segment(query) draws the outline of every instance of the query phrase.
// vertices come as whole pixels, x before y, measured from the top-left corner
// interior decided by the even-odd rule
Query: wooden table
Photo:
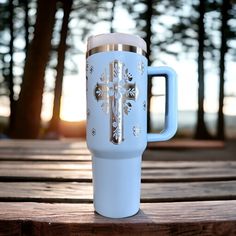
[[[51,236],[68,235],[72,236],[81,235],[186,235],[223,235],[227,236],[236,235],[236,161],[227,160],[207,161],[207,155],[204,161],[191,160],[187,161],[172,161],[144,160],[142,167],[142,186],[141,209],[138,214],[133,217],[122,219],[111,219],[105,218],[95,213],[92,204],[92,188],[91,157],[83,141],[13,141],[0,141],[0,235],[10,235],[33,236],[42,235]],[[161,156],[163,151],[155,151],[151,154]],[[199,150],[191,150],[196,153]]]

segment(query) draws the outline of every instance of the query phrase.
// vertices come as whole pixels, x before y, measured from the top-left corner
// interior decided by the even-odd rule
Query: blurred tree
[[[224,103],[225,93],[224,89],[225,85],[225,72],[227,64],[230,60],[229,58],[235,59],[235,53],[236,51],[233,42],[235,40],[236,32],[235,23],[236,9],[234,9],[234,1],[228,0],[208,0],[210,4],[208,4],[211,11],[215,13],[215,17],[213,17],[211,28],[211,36],[209,32],[208,34],[212,37],[210,39],[212,43],[211,51],[213,56],[210,58],[213,62],[217,61],[218,66],[217,71],[219,74],[219,91],[218,106],[217,121],[216,138],[221,140],[225,140],[225,121],[223,109],[224,107]],[[228,60],[226,60],[226,55],[229,55]],[[219,37],[217,37],[217,33],[219,33]],[[215,40],[216,37],[219,40]]]
[[[223,111],[224,85],[225,55],[228,49],[227,41],[231,37],[235,37],[229,29],[227,22],[223,27],[223,21],[229,22],[232,16],[228,16],[223,12],[223,8],[229,0],[188,1],[184,0],[173,1],[167,0],[153,0],[149,1],[143,0],[136,1],[132,0],[123,1],[119,2],[115,0],[106,1],[100,0],[80,1],[74,0],[71,18],[73,33],[69,33],[67,47],[71,56],[64,62],[65,54],[59,58],[59,50],[62,39],[62,35],[52,36],[54,49],[51,53],[50,68],[56,69],[58,77],[62,72],[58,64],[65,65],[64,73],[68,73],[72,69],[71,65],[77,68],[77,62],[73,62],[73,58],[72,53],[77,53],[82,51],[76,47],[82,45],[77,42],[85,39],[94,27],[94,24],[99,21],[107,21],[109,26],[106,31],[116,32],[114,16],[117,8],[123,7],[129,11],[136,24],[137,33],[144,38],[147,43],[149,65],[158,58],[158,61],[165,54],[177,56],[182,55],[184,51],[189,55],[199,51],[198,58],[199,85],[198,96],[199,107],[198,114],[198,122],[195,135],[198,138],[210,138],[204,119],[204,59],[209,60],[208,54],[211,53],[218,57],[214,61],[220,60],[219,64],[220,68],[220,84],[219,107],[217,130],[217,137],[221,139],[224,138],[224,122]],[[29,4],[34,0],[19,0],[17,1],[7,0],[1,3],[1,9],[6,9],[0,13],[0,32],[8,31],[10,37],[1,37],[0,47],[1,70],[4,71],[3,76],[9,80],[0,79],[0,83],[5,84],[5,88],[1,87],[1,93],[6,93],[6,83],[8,81],[9,96],[14,100],[12,104],[17,100],[18,91],[13,89],[16,82],[15,75],[10,73],[10,68],[16,66],[11,53],[18,52],[17,45],[12,43],[14,39],[23,34],[18,29],[16,25],[12,25],[16,29],[14,34],[11,25],[11,3],[15,4],[19,2],[22,9],[26,12],[24,19],[15,9],[15,18],[19,16],[21,21],[25,20],[25,48],[28,48],[31,29],[29,30],[31,18],[28,13],[29,9]],[[207,15],[209,11],[220,11],[215,8],[216,4],[220,5],[222,1],[222,21],[221,30],[216,26],[215,32],[221,31],[221,47],[213,45],[209,36],[213,30],[205,30],[207,20]],[[62,77],[61,79],[61,85],[56,84],[55,88],[54,113],[59,117],[58,106],[60,100],[62,85]],[[26,103],[32,113],[32,123],[36,118],[35,111],[29,101]],[[26,100],[26,89],[23,89],[20,96],[21,104]],[[34,102],[35,97],[42,100],[39,90],[37,94],[28,96]],[[178,43],[182,45],[181,51],[176,51],[175,45]],[[24,85],[29,83],[24,81],[23,87],[34,89],[33,85]],[[27,55],[27,64],[24,69],[29,69],[29,55]],[[149,97],[151,95],[151,87],[149,82],[148,90]],[[29,73],[25,71],[24,78],[29,78]],[[155,50],[158,50],[158,57],[153,56]],[[41,92],[41,85],[45,83],[41,80],[39,88]],[[39,122],[29,125],[37,127]],[[38,75],[34,78],[37,82],[39,77],[43,77]],[[163,33],[157,33],[159,29],[164,30]],[[21,120],[28,115],[21,115]],[[35,61],[34,57],[31,54],[31,60]],[[42,62],[44,68],[46,67],[45,62]],[[67,63],[69,59],[73,63]],[[37,105],[43,103],[37,101]],[[47,10],[49,14],[53,11]],[[219,58],[219,47],[221,56]],[[44,32],[48,31],[48,26]],[[31,77],[36,76],[31,73]],[[60,79],[56,79],[58,84]],[[41,105],[36,109],[41,109]],[[25,123],[23,127],[28,127]],[[175,20],[171,21],[174,16]],[[217,33],[212,35],[213,38]],[[33,53],[38,57],[37,53]],[[37,110],[37,114],[41,113]],[[189,9],[186,15],[187,8]]]
[[[173,44],[175,40],[179,40],[187,53],[189,53],[189,49],[193,49],[194,41],[197,41],[198,45],[198,79],[199,83],[198,92],[198,113],[197,125],[195,131],[195,137],[199,139],[207,139],[212,137],[209,133],[205,123],[204,114],[204,101],[205,97],[204,92],[205,88],[204,77],[204,60],[211,61],[212,66],[215,62],[214,71],[217,72],[217,61],[219,61],[219,90],[219,106],[217,126],[216,138],[221,139],[225,138],[224,116],[223,112],[224,90],[224,80],[225,64],[226,62],[225,57],[226,53],[230,47],[228,44],[229,39],[235,38],[235,27],[230,27],[229,21],[235,18],[235,11],[232,10],[232,3],[235,1],[223,0],[194,1],[188,2],[184,0],[180,0],[175,2],[174,5],[176,9],[177,17],[180,21],[173,25],[171,30],[174,34],[166,40],[168,46],[169,45]],[[183,5],[186,9],[187,3],[192,9],[186,17],[183,13]],[[209,27],[209,14],[206,18],[207,13],[213,13],[211,17],[212,24]],[[221,14],[221,21],[219,24],[219,17],[218,13]],[[218,32],[220,32],[221,36],[218,41]],[[207,32],[205,32],[206,22],[207,24]],[[232,46],[232,50],[231,54],[235,54]],[[198,13],[198,17],[196,17],[196,13]],[[166,53],[170,53],[168,49]],[[178,15],[179,10],[180,8],[180,14]],[[233,20],[231,25],[234,25]],[[208,58],[205,58],[206,54]]]
[[[231,7],[230,0],[224,0],[222,1],[221,12],[221,37],[220,56],[219,67],[220,71],[219,76],[220,80],[219,87],[219,106],[218,110],[217,131],[217,138],[223,140],[225,139],[225,133],[224,116],[223,112],[224,100],[224,90],[225,62],[225,57],[228,50],[227,42],[229,38],[229,27],[228,22],[230,18],[229,13],[229,11]]]
[[[205,46],[204,45],[205,35],[204,18],[206,10],[205,1],[203,0],[199,0],[198,11],[199,15],[198,20],[198,104],[197,119],[197,123],[195,133],[195,138],[198,139],[207,139],[211,138],[211,137],[206,127],[205,121],[204,118],[204,100],[205,96],[204,94],[205,90],[204,73],[204,50]]]
[[[75,21],[77,21],[77,25],[78,29],[73,28],[74,33],[72,33],[76,36],[79,36],[79,40],[84,41],[88,36],[94,28],[94,25],[100,21],[107,21],[107,19],[111,19],[109,16],[109,10],[108,1],[100,0],[77,0],[75,1],[74,1],[72,14]]]
[[[9,52],[10,59],[9,66],[9,72],[7,80],[8,82],[9,97],[10,103],[10,115],[9,119],[8,132],[12,129],[12,126],[14,122],[15,118],[15,114],[16,102],[14,96],[14,86],[13,63],[13,45],[15,37],[14,34],[14,9],[13,0],[9,0],[9,27],[10,33]]]
[[[54,138],[58,138],[60,136],[59,131],[60,113],[62,90],[63,83],[64,69],[64,64],[67,46],[66,42],[68,29],[69,18],[72,7],[72,0],[65,0],[62,2],[63,6],[63,21],[62,23],[60,36],[60,40],[57,51],[58,55],[57,56],[56,76],[54,92],[53,114],[49,125],[48,131],[48,135],[52,136],[52,134]]]
[[[147,53],[148,65],[150,65],[152,64],[151,55],[151,48],[152,44],[151,40],[152,36],[152,18],[154,14],[154,1],[152,0],[148,0],[150,1],[144,1],[146,4],[146,10],[143,14],[143,18],[145,19],[146,23],[143,29],[146,34],[144,38],[144,39],[147,44]],[[150,76],[148,79],[148,89],[147,94],[148,94],[147,113],[147,131],[150,132],[151,130],[151,114],[150,107],[151,109],[150,103],[152,95],[152,80]]]
[[[14,18],[14,5],[12,0],[9,0],[9,25],[10,35],[9,52],[10,60],[9,67],[8,84],[9,95],[10,105],[10,113],[7,130],[6,129],[5,133],[11,136],[12,131],[14,127],[16,116],[17,97],[15,91],[14,92],[15,81],[15,77],[13,73],[14,69],[14,60],[13,62],[14,55],[13,57],[14,51],[14,44],[13,44],[16,37],[15,36],[15,35],[18,30],[21,34],[21,30],[19,31],[18,29],[14,29],[14,21],[18,20]],[[28,33],[29,25],[28,13],[29,9],[28,4],[28,0],[20,0],[19,3],[18,7],[23,7],[23,10],[25,14],[24,19],[25,42],[25,46],[24,51],[26,55],[28,47],[29,41],[29,31]],[[15,49],[18,50],[20,49]]]
[[[9,11],[12,5],[8,2],[0,2],[0,32],[1,36],[0,45],[0,64],[1,74],[0,85],[1,91],[0,95],[6,95],[7,93],[7,84],[8,86],[6,79],[9,75],[9,59],[8,55],[10,50],[9,51],[10,39],[10,34],[9,25],[11,21]]]
[[[133,17],[134,22],[135,20],[137,33],[144,39],[147,45],[147,57],[149,65],[153,62],[151,55],[152,43],[152,38],[153,34],[152,30],[152,26],[153,20],[152,22],[153,17],[157,15],[158,13],[156,10],[156,4],[161,1],[156,0],[152,0],[148,1],[146,0],[132,1],[128,2],[127,2],[129,10],[132,13]],[[124,6],[126,7],[125,3]]]
[[[87,22],[78,27],[80,31],[80,39],[86,37],[86,33],[89,33],[92,27],[91,25],[97,21],[96,14],[94,14],[95,9],[97,9],[98,5],[98,1],[91,1],[90,2],[84,1],[77,1],[73,10],[74,16],[74,20],[76,19],[77,23],[81,21],[77,17],[82,17],[81,22]],[[35,20],[32,20],[36,14],[34,12],[34,16],[30,15],[29,18],[29,0],[18,0],[19,5],[17,6],[17,10],[14,10],[17,12],[15,21],[17,21],[17,25],[19,25],[18,22],[22,22],[24,27],[19,28],[15,27],[14,35],[17,35],[17,37],[22,38],[24,32],[25,36],[25,54],[28,48],[30,38],[32,38],[32,22]],[[74,60],[73,55],[77,55],[80,51],[77,47],[78,37],[75,43],[74,41],[73,34],[70,34],[69,45],[68,45],[71,56],[67,59],[67,63],[64,69],[66,73],[78,73],[77,66],[77,61],[75,64]],[[48,66],[51,70],[61,68],[62,62],[64,59],[60,57],[63,53],[63,49],[59,51],[61,52],[56,65],[56,56],[57,48],[63,48],[57,44],[57,39],[61,37],[59,33],[55,32],[52,36],[52,49],[50,52],[51,57],[48,62]],[[10,13],[10,8],[9,8],[11,1],[7,1],[1,4],[1,9],[5,9],[4,14],[0,18],[5,20],[0,23],[0,31],[4,30],[9,31],[9,22],[8,21]],[[16,128],[13,117],[15,117],[15,113],[11,111],[10,116],[10,121],[9,126],[7,132],[11,137],[19,137],[19,132],[16,136]],[[2,60],[2,69],[5,74],[5,78],[9,78],[9,71],[10,65],[9,61],[4,62],[5,59],[9,52],[2,54],[0,49],[0,57]],[[57,112],[55,111],[59,109],[57,104],[60,99],[59,91],[62,86],[62,80],[61,82],[61,86],[59,84],[59,79],[58,79],[55,87],[55,92],[56,94],[54,102],[55,105],[53,121]],[[42,102],[31,100],[26,102],[32,110],[32,112],[41,113]],[[18,87],[14,94],[10,96],[14,98],[14,105],[23,106],[17,104],[18,94],[18,90],[20,90],[19,81],[22,81],[21,75],[17,80],[18,82]],[[22,105],[22,100],[27,100],[24,98],[30,95],[26,96],[26,92],[21,91],[21,97],[24,97],[19,100]],[[34,56],[39,57],[38,53],[31,53],[31,61],[35,61]],[[33,89],[32,82],[24,82],[25,87],[29,86]],[[13,83],[10,84],[12,85],[7,87],[14,92],[14,86],[17,84]],[[30,102],[40,104],[40,107],[37,109],[35,105],[29,105]],[[37,91],[38,99],[42,100],[41,92]],[[1,79],[0,82],[3,84],[9,81]],[[29,124],[31,127],[35,126],[35,130],[38,123],[36,121],[37,125]],[[7,51],[9,46],[6,42],[5,45]],[[45,87],[45,91],[49,90],[51,92],[49,87]],[[30,9],[34,9],[37,7],[32,5]],[[29,66],[25,66],[25,69],[29,70]],[[40,60],[38,67],[40,63],[44,64],[44,62]],[[29,78],[29,73],[24,72]],[[43,85],[41,80],[40,85],[44,86],[44,80]],[[29,122],[25,119],[25,125]],[[32,137],[38,137],[35,133]],[[41,46],[39,43],[38,48],[40,50]],[[36,23],[36,26],[40,29],[38,20],[38,27]],[[9,55],[9,58],[12,58],[13,63],[13,57]],[[20,67],[23,67],[24,63],[22,63]],[[60,72],[56,74],[60,77]],[[36,39],[37,43],[41,40]],[[43,37],[38,34],[37,37]],[[14,49],[18,52],[19,52],[19,49]],[[31,95],[36,98],[36,93],[35,95]],[[20,113],[18,110],[17,117]],[[36,51],[36,47],[34,47],[34,51]],[[29,60],[29,56],[27,56],[27,60]],[[32,123],[34,122],[32,115]],[[31,132],[29,128],[27,132]],[[32,64],[37,64],[36,61]],[[35,76],[31,75],[32,79]],[[36,1],[32,0],[30,3]],[[54,2],[61,2],[58,0]],[[29,27],[31,32],[29,34]],[[13,39],[12,36],[8,38]],[[14,82],[14,75],[12,81]],[[30,51],[31,50],[32,46],[30,46]],[[30,73],[33,73],[32,69]],[[42,88],[39,86],[39,90]],[[33,112],[33,106],[35,110]],[[41,28],[39,31],[42,32]],[[27,116],[25,113],[24,117]],[[95,3],[91,5],[92,2]],[[24,28],[23,31],[20,30]],[[21,135],[26,135],[22,133]],[[44,21],[41,23],[44,24]],[[3,46],[0,47],[3,49]],[[11,32],[13,33],[13,29]],[[44,42],[44,40],[40,42]],[[40,72],[42,73],[42,69]],[[40,76],[36,76],[37,78]],[[90,14],[87,13],[90,12]],[[10,41],[13,42],[13,40]],[[58,70],[61,71],[61,69]]]
[[[1,72],[1,92],[0,96],[9,96],[10,104],[10,112],[12,112],[15,104],[14,101],[13,78],[14,79],[13,71],[14,61],[13,62],[14,47],[13,45],[15,37],[14,30],[14,8],[15,8],[12,0],[11,0],[0,3],[1,10],[0,17],[0,29],[1,35],[0,48]]]
[[[40,117],[42,104],[42,99],[44,83],[44,75],[49,56],[49,52],[51,47],[51,41],[55,17],[56,7],[56,0],[47,1],[47,2],[38,0],[37,11],[37,16],[35,26],[34,36],[28,50],[24,71],[23,80],[17,106],[16,115],[17,117],[12,135],[13,137],[18,138],[37,138],[40,127],[41,121]]]
[[[198,77],[198,99],[197,122],[194,137],[197,139],[208,139],[212,138],[207,129],[204,116],[204,102],[205,96],[204,92],[205,88],[204,76],[205,72],[204,67],[204,62],[205,58],[204,55],[205,51],[212,53],[212,45],[209,40],[206,48],[205,42],[208,36],[205,32],[205,15],[208,10],[209,12],[208,1],[203,0],[195,1],[178,0],[171,5],[169,1],[170,9],[169,14],[175,18],[174,23],[170,24],[167,30],[166,36],[163,41],[158,44],[161,50],[167,54],[177,56],[177,57],[182,56],[184,51],[188,55],[194,55],[194,51],[198,52],[197,53]],[[177,44],[181,45],[180,51],[176,51],[171,46],[175,45],[178,46]]]
[[[24,21],[25,38],[25,52],[27,53],[28,48],[29,44],[29,25],[30,27],[29,18],[29,0],[21,0],[22,2],[22,6],[23,4],[25,14]]]
[[[145,41],[147,45],[147,54],[146,56],[148,60],[148,65],[152,65],[151,49],[152,51],[152,42],[151,40],[153,35],[152,28],[152,17],[158,13],[154,10],[154,8],[158,1],[152,0],[146,1],[148,0],[139,0],[139,1],[132,2],[134,1],[127,2],[128,4],[128,8],[131,13],[136,24],[137,33],[140,34]],[[148,80],[148,88],[147,95],[148,93],[147,112],[147,129],[149,133],[151,129],[150,114],[150,102],[152,95],[152,81],[150,77]]]
[[[115,10],[116,4],[116,0],[111,0],[111,12],[110,27],[110,33],[114,33],[115,32],[114,25],[114,20]]]
[[[60,39],[58,45],[55,44],[52,46],[57,47],[57,56],[53,53],[53,58],[57,57],[57,63],[55,66],[56,74],[54,93],[53,112],[52,118],[49,123],[49,126],[46,132],[46,138],[60,138],[60,132],[59,128],[60,122],[61,100],[63,85],[63,77],[65,73],[78,73],[77,68],[78,62],[73,63],[72,56],[74,54],[82,53],[76,47],[77,43],[70,41],[68,45],[68,41],[72,39],[77,36],[76,33],[68,32],[69,30],[69,18],[75,25],[75,22],[82,23],[78,25],[79,31],[80,29],[79,40],[80,40],[86,37],[90,32],[93,27],[89,24],[94,24],[97,20],[97,11],[95,14],[94,12],[96,8],[96,12],[100,6],[102,2],[96,1],[90,1],[91,2],[83,1],[61,0],[63,7],[63,16],[61,28],[60,33],[57,34]],[[65,64],[66,54],[67,48],[70,55],[69,59],[70,61],[69,65],[74,64],[75,68],[69,67]],[[52,69],[54,67],[52,63],[51,65]],[[102,6],[105,10],[107,7]],[[78,30],[73,28],[75,32]],[[67,39],[69,35],[69,40]],[[94,3],[91,5],[92,2]]]
[[[16,1],[8,0],[4,0],[0,5],[0,31],[1,35],[0,52],[0,62],[1,82],[0,86],[1,91],[0,95],[9,97],[10,108],[10,112],[8,124],[4,131],[8,136],[11,135],[16,117],[16,110],[17,102],[21,80],[23,68],[25,57],[23,56],[26,52],[29,39],[29,23],[28,14],[29,8],[28,6],[29,0],[20,0]],[[23,39],[25,33],[25,42],[23,42]],[[33,0],[29,1],[33,3]]]

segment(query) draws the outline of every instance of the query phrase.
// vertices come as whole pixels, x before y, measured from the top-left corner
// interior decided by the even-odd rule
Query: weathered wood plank
[[[3,148],[20,148],[33,149],[37,148],[42,149],[40,148],[53,149],[57,148],[62,149],[76,149],[87,148],[86,141],[83,139],[77,139],[75,140],[71,139],[51,140],[16,140],[13,139],[9,140],[1,140],[0,143],[0,149]]]
[[[0,151],[1,155],[10,155],[20,154],[22,155],[26,154],[37,155],[80,155],[78,154],[88,155],[90,154],[87,148],[86,142],[83,140],[74,141],[72,140],[39,140],[32,141],[32,140],[5,140],[0,142]],[[185,149],[221,149],[225,147],[225,143],[220,141],[210,141],[188,140],[180,140],[172,140],[167,142],[149,143],[148,146],[149,149],[157,149],[161,150],[162,149],[166,150]]]
[[[16,153],[19,155],[58,155],[90,155],[90,151],[89,153],[88,149],[56,149],[58,148],[52,149],[40,149],[39,147],[34,149],[15,148],[1,148],[0,150],[1,156],[10,155],[15,155]]]
[[[148,148],[153,149],[169,149],[167,150],[174,149],[216,149],[221,149],[225,147],[225,142],[221,141],[219,141],[213,140],[215,141],[207,140],[194,140],[186,139],[188,140],[180,139],[174,139],[167,142],[158,142],[148,143]]]
[[[61,140],[1,140],[0,145],[0,149],[3,148],[24,148],[29,149],[40,148],[53,149],[57,148],[62,149],[74,149],[87,148],[86,141],[83,139],[73,140],[67,139]],[[167,142],[157,142],[149,143],[148,146],[150,148],[165,148],[172,149],[180,148],[178,149],[187,148],[191,148],[189,149],[196,148],[221,148],[225,147],[225,142],[221,141],[219,141],[213,140],[215,141],[207,140],[201,140],[181,139],[173,139]]]
[[[149,162],[143,161],[142,178],[142,182],[179,182],[188,181],[186,182],[199,181],[236,180],[236,167],[235,169],[236,162],[208,162],[210,163],[202,162],[163,162]],[[38,161],[18,161],[0,161],[0,180],[11,181],[53,181],[87,181],[91,182],[92,173],[91,172],[91,162],[60,162],[50,161],[46,162]]]
[[[235,170],[236,174],[236,161],[231,161],[199,162],[193,162],[189,161],[183,162],[175,162],[153,161],[142,161],[142,169],[147,170],[178,170],[176,169],[183,170],[196,170],[200,171],[203,170],[216,169]],[[42,161],[33,160],[21,161],[16,161],[0,160],[0,169],[25,169],[23,168],[30,169],[58,169],[56,170],[66,169],[77,170],[82,168],[91,170],[91,157],[89,161],[78,162],[70,161],[62,161],[64,162],[58,161],[50,160],[46,162]],[[81,157],[79,155],[78,159]]]
[[[223,149],[203,149],[193,150],[189,149],[183,150],[157,150],[153,150],[149,149],[145,150],[145,151],[143,155],[143,160],[148,161],[173,161],[171,162],[186,161],[205,162],[213,161],[211,162],[220,161],[236,161],[236,157],[235,152],[236,154],[235,146],[234,148],[231,143],[231,146],[227,148]]]
[[[142,192],[141,196],[142,202],[169,202],[188,201],[221,200],[228,200],[226,199],[236,200],[236,181],[217,181],[213,182],[199,182],[177,183],[142,183]]]
[[[216,235],[225,236],[236,236],[234,229],[236,225],[234,221],[215,222],[189,223],[153,223],[137,223],[129,224],[121,222],[118,224],[106,223],[108,224],[92,224],[71,223],[69,224],[61,222],[57,223],[39,222],[27,220],[21,221],[14,221],[9,223],[3,220],[4,221],[0,221],[0,227],[3,227],[3,232],[9,232],[9,234],[5,233],[0,236],[22,236],[20,235],[29,236],[40,236],[44,235],[57,236],[94,236],[92,235],[101,236],[121,236],[168,236],[200,236],[218,236]],[[6,228],[8,224],[11,228],[5,231],[5,226]],[[17,231],[13,230],[17,229]]]
[[[58,141],[44,140],[34,140],[36,141],[28,140],[10,140],[6,141],[0,141],[0,161],[2,156],[6,160],[9,156],[9,160],[13,159],[20,160],[24,160],[31,156],[32,156],[32,159],[42,160],[46,161],[45,156],[49,156],[49,160],[53,159],[50,155],[57,157],[57,159],[64,159],[67,155],[69,160],[77,159],[77,155],[90,155],[86,145],[85,141],[77,140],[62,140]],[[144,160],[154,160],[152,161],[160,160],[167,161],[165,160],[174,161],[203,161],[216,160],[220,161],[231,160],[235,161],[236,160],[234,148],[231,148],[235,145],[231,140],[225,144],[225,148],[203,148],[205,147],[195,149],[189,148],[184,148],[183,150],[180,148],[171,148],[172,144],[176,142],[181,144],[182,140],[174,140],[166,142],[160,143],[160,148],[148,149],[144,152],[143,156]],[[190,140],[189,143],[195,142],[194,140]],[[170,149],[168,146],[170,143]],[[42,154],[42,158],[40,157]],[[28,156],[27,158],[24,156]]]
[[[91,203],[93,198],[92,187],[92,183],[78,183],[74,182],[66,183],[42,182],[18,182],[8,183],[0,182],[0,201],[40,202],[58,202],[81,203]],[[208,182],[186,183],[142,183],[141,202],[169,202],[192,201],[217,200],[236,200],[236,181],[224,181],[220,182]]]
[[[217,161],[236,161],[235,153],[228,153],[228,154],[224,152],[220,153],[215,150],[211,152],[203,153],[198,153],[193,155],[192,151],[179,152],[177,151],[154,151],[146,150],[143,155],[143,161],[155,161],[159,162],[161,161],[184,162],[182,161],[192,162],[194,161],[196,163],[200,161],[202,162]],[[86,150],[78,150],[78,152],[73,154],[64,154],[60,153],[58,154],[54,153],[50,154],[33,152],[31,153],[27,153],[14,151],[10,152],[0,152],[0,160],[17,161],[25,161],[29,160],[42,161],[85,161],[91,160],[91,154]]]
[[[43,170],[76,170],[74,171],[83,170],[91,170],[91,162],[64,162],[56,161],[58,162],[52,161],[45,162],[41,161],[1,161],[0,164],[0,170],[7,170],[15,172],[13,171],[17,170]]]
[[[174,235],[181,236],[200,235],[204,236],[215,235],[225,235],[229,236],[236,235],[236,216],[235,212],[236,206],[236,201],[207,201],[205,202],[162,203],[145,203],[141,204],[141,209],[138,214],[132,217],[123,219],[107,219],[95,213],[92,204],[56,204],[34,203],[0,203],[0,229],[6,227],[6,222],[15,223],[16,227],[21,226],[22,231],[22,235],[89,235],[153,235],[170,236]]]
[[[67,161],[73,162],[78,161],[91,161],[91,155],[88,153],[85,154],[81,153],[77,155],[52,155],[40,154],[42,155],[34,154],[25,154],[11,153],[13,154],[5,153],[0,153],[0,161],[31,161],[29,160],[36,161],[46,161],[44,162],[51,161],[58,161],[62,162]]]
[[[87,148],[86,142],[80,140],[76,141],[64,140],[56,140],[58,141],[52,140],[4,140],[0,142],[0,152],[1,156],[8,155],[16,155],[14,154],[23,155],[27,154],[36,155],[69,155],[90,154]]]

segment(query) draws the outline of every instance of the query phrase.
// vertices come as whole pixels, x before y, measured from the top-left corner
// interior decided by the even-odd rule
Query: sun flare
[[[85,102],[78,102],[74,101],[75,99],[76,98],[62,98],[61,110],[60,117],[63,120],[72,122],[77,121],[85,120],[86,119],[85,106]],[[84,100],[82,96],[80,97],[79,97],[77,101],[79,101]]]
[[[78,121],[85,120],[86,118],[86,91],[85,78],[82,76],[71,76],[67,78],[66,77],[63,87],[63,95],[61,101],[61,110],[60,117],[62,120],[69,121]]]

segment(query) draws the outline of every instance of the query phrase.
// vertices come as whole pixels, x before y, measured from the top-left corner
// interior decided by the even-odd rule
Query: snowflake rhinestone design
[[[94,127],[91,132],[93,137],[94,136],[96,135],[96,129]]]
[[[90,74],[92,74],[94,70],[94,67],[92,66],[90,66],[89,70]]]
[[[146,102],[146,101],[143,101],[143,110],[146,111],[146,105],[147,107]]]
[[[139,136],[141,132],[141,128],[138,126],[133,126],[133,135],[137,137]]]
[[[141,62],[138,62],[138,70],[141,75],[143,75],[144,71],[144,65],[143,61],[139,61]]]
[[[124,114],[128,115],[132,108],[132,104],[131,101],[135,101],[138,95],[138,91],[136,85],[136,83],[132,83],[133,77],[131,73],[129,73],[128,68],[126,68],[125,64],[117,60],[113,60],[109,65],[109,72],[108,75],[106,69],[100,78],[100,83],[97,83],[95,87],[94,94],[97,101],[101,101],[101,107],[104,112],[110,115],[110,140],[113,144],[117,144],[121,143],[124,139],[124,128],[123,124],[124,120]]]
[[[91,110],[87,109],[87,119],[89,119],[90,115],[90,111]]]

